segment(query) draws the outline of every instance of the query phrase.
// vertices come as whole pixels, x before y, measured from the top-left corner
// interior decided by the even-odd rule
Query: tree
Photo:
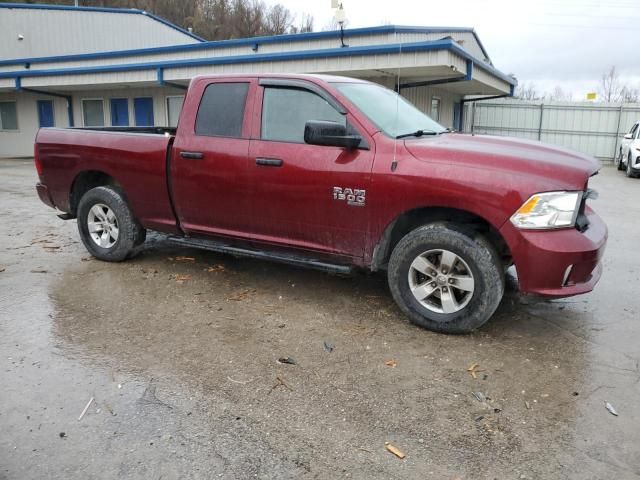
[[[610,70],[602,74],[598,91],[602,100],[606,102],[617,102],[621,100],[624,87],[620,83],[618,74],[615,66],[611,66]]]
[[[294,25],[290,27],[290,33],[303,33],[312,32],[314,28],[314,20],[312,16],[304,13],[298,25]]]
[[[640,89],[636,87],[624,86],[621,96],[622,96],[621,101],[627,103],[636,103],[640,101]]]
[[[640,99],[640,88],[623,83],[620,79],[615,66],[612,66],[609,71],[606,72],[602,75],[598,89],[598,92],[602,101],[609,102],[625,102],[629,103],[638,102]]]
[[[540,100],[542,97],[536,88],[535,84],[531,83],[523,82],[525,83],[519,84],[513,96],[522,100]]]
[[[556,86],[552,92],[547,95],[549,101],[571,101],[573,96],[572,93],[563,90],[560,86]]]

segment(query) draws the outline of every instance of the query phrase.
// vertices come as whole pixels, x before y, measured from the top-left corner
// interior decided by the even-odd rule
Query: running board
[[[211,251],[219,253],[225,253],[237,256],[259,259],[319,270],[321,271],[339,274],[350,274],[353,270],[351,266],[328,263],[315,259],[296,255],[249,249],[230,245],[217,241],[174,236],[166,237],[169,242],[177,245]]]

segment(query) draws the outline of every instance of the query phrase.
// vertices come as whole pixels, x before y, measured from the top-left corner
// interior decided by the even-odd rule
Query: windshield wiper
[[[394,138],[399,139],[400,139],[413,136],[418,137],[420,137],[424,135],[438,135],[444,132],[438,132],[427,130],[418,130],[413,132],[404,134],[398,135]]]

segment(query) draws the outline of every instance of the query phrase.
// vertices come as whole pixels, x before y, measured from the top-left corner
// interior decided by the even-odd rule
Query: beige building
[[[37,129],[42,126],[76,126],[176,125],[186,87],[193,76],[201,74],[278,72],[339,74],[371,80],[399,90],[402,94],[445,126],[458,129],[462,122],[462,105],[467,98],[511,96],[516,80],[497,70],[473,29],[465,28],[387,26],[320,32],[206,42],[167,22],[137,10],[49,6],[21,4],[0,4],[2,55],[0,62],[0,157],[30,156]]]

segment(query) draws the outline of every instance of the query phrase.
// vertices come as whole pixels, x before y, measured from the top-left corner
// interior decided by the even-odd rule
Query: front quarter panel
[[[375,247],[382,237],[385,230],[394,220],[404,213],[420,208],[438,207],[458,209],[481,217],[498,230],[523,203],[535,192],[554,189],[558,186],[552,181],[534,175],[528,176],[502,169],[495,169],[435,159],[431,161],[418,160],[403,148],[400,142],[395,148],[395,156],[397,164],[395,171],[391,171],[394,154],[393,142],[379,142],[372,178],[370,191],[367,195],[371,208],[371,244],[368,251],[371,256]]]

